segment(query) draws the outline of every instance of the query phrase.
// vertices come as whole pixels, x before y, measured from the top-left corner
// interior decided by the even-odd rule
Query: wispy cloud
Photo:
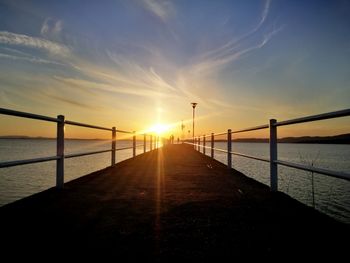
[[[49,64],[64,66],[64,64],[57,62],[48,60],[35,57],[30,57],[18,56],[1,53],[0,54],[0,58],[10,59],[12,60],[25,61],[34,63]]]
[[[164,0],[142,0],[144,7],[154,15],[159,18],[163,21],[167,20],[170,16],[174,14],[175,10],[174,7],[170,1]]]
[[[174,95],[163,92],[152,90],[144,88],[139,88],[131,86],[114,85],[106,83],[101,83],[82,79],[66,78],[56,76],[55,79],[67,85],[78,87],[83,90],[85,90],[88,92],[94,91],[95,92],[106,92],[123,94],[143,97],[156,98],[162,98],[171,97]]]
[[[266,20],[268,16],[270,8],[271,2],[271,0],[266,0],[262,11],[261,14],[259,21],[253,28],[242,35],[238,37],[234,37],[228,41],[224,44],[220,46],[208,51],[203,54],[202,55],[203,58],[207,58],[206,57],[218,55],[232,51],[238,47],[236,46],[258,31],[262,26]]]
[[[9,107],[17,107],[18,105],[16,104],[10,99],[11,95],[10,93],[10,98],[8,95],[6,91],[4,90],[0,90],[0,101],[2,105]]]
[[[5,31],[0,31],[0,43],[12,45],[16,45],[28,47],[38,49],[44,50],[53,54],[58,55],[66,56],[70,53],[69,48],[64,45],[40,38],[28,36],[23,34],[17,34]]]
[[[46,36],[52,36],[57,37],[61,32],[63,28],[63,21],[61,20],[55,20],[51,18],[46,18],[41,28],[41,35]]]
[[[99,109],[99,107],[97,107],[91,104],[87,104],[80,102],[82,101],[77,101],[69,98],[55,95],[51,94],[44,94],[48,97],[67,104],[88,109],[94,108],[95,109]]]
[[[220,67],[233,62],[241,57],[246,54],[263,47],[268,43],[273,36],[283,29],[284,27],[274,28],[266,33],[260,38],[255,34],[262,26],[266,20],[268,16],[270,8],[271,1],[267,0],[261,13],[261,17],[257,25],[251,30],[241,36],[237,38],[233,38],[222,45],[206,52],[200,55],[197,59],[193,66],[194,72],[198,74],[217,69]],[[254,40],[254,38],[261,40]]]
[[[260,27],[265,21],[268,15],[270,7],[271,1],[272,0],[266,0],[265,3],[263,11],[261,17],[261,19],[257,27]]]

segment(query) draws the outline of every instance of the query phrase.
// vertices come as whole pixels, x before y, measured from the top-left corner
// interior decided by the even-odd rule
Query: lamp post
[[[194,129],[195,123],[194,125],[195,113],[195,108],[198,103],[192,102],[191,105],[192,103],[193,113],[193,123],[192,136],[193,134],[192,139],[194,145],[194,133],[195,135],[194,131],[195,133]]]

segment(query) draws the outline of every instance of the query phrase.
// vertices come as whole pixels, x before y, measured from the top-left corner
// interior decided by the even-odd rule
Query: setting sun
[[[159,135],[164,133],[170,129],[170,125],[167,125],[158,123],[158,124],[153,125],[149,130],[149,132],[151,132],[155,133]]]

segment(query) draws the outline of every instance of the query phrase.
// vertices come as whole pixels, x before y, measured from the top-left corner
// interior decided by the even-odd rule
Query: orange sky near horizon
[[[342,117],[342,118],[319,121],[280,127],[278,129],[278,137],[321,136],[328,136],[349,133],[350,129],[349,117]],[[50,137],[54,138],[56,135],[56,124],[53,123],[11,116],[0,115],[0,136],[17,135],[21,135],[33,137]],[[246,119],[234,121],[235,117],[230,121],[223,123],[214,116],[202,117],[199,113],[195,120],[195,136],[201,136],[209,134],[212,132],[217,133],[225,132],[229,128],[233,131],[265,124],[269,123],[267,118],[256,123]],[[108,127],[116,126],[119,129],[129,131],[136,131],[136,133],[155,133],[149,129],[159,122],[145,122],[148,120],[141,121],[133,126],[127,124],[119,125],[99,119],[75,119],[68,119],[71,120],[99,126]],[[65,134],[66,138],[96,139],[110,139],[111,133],[107,131],[93,129],[69,125],[65,125]],[[181,128],[182,121],[174,122],[168,122],[164,115],[159,123],[168,125],[168,129],[162,132],[160,135],[166,137],[174,135],[175,139],[180,138],[186,139],[192,137],[192,119],[184,120],[183,123],[185,127],[183,134]],[[234,134],[233,138],[268,138],[269,134],[268,128],[264,130],[254,131]],[[130,138],[130,135],[120,133],[116,134],[119,139]],[[221,135],[218,139],[224,138]],[[295,118],[300,117],[304,116],[295,116]]]

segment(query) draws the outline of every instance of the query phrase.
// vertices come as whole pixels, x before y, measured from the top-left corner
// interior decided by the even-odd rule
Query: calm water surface
[[[350,182],[322,175],[305,172],[290,168],[279,166],[278,170],[279,190],[308,205],[313,206],[312,195],[314,191],[315,208],[341,221],[350,223]],[[6,204],[54,186],[55,182],[55,161],[0,169],[0,205]],[[350,145],[300,144],[278,144],[278,159],[313,165],[317,167],[332,169],[350,173]],[[8,161],[41,157],[55,155],[56,140],[20,139],[0,139],[0,161]],[[110,165],[110,153],[99,154],[69,159],[65,159],[65,182],[69,181],[89,173],[106,167]],[[262,162],[234,156],[233,161],[233,167],[247,175],[269,186],[269,164]],[[65,144],[66,154],[109,149],[110,141],[94,140],[66,140]],[[269,158],[269,148],[267,143],[233,143],[232,147],[233,151]],[[132,154],[132,150],[116,151],[117,157],[117,162],[130,158]],[[227,162],[225,153],[215,152],[215,158],[223,163]],[[133,143],[129,141],[119,141],[116,148],[129,147]],[[225,149],[227,143],[217,142],[215,147]],[[137,154],[143,153],[143,147],[137,147]],[[207,155],[211,154],[207,149]]]

